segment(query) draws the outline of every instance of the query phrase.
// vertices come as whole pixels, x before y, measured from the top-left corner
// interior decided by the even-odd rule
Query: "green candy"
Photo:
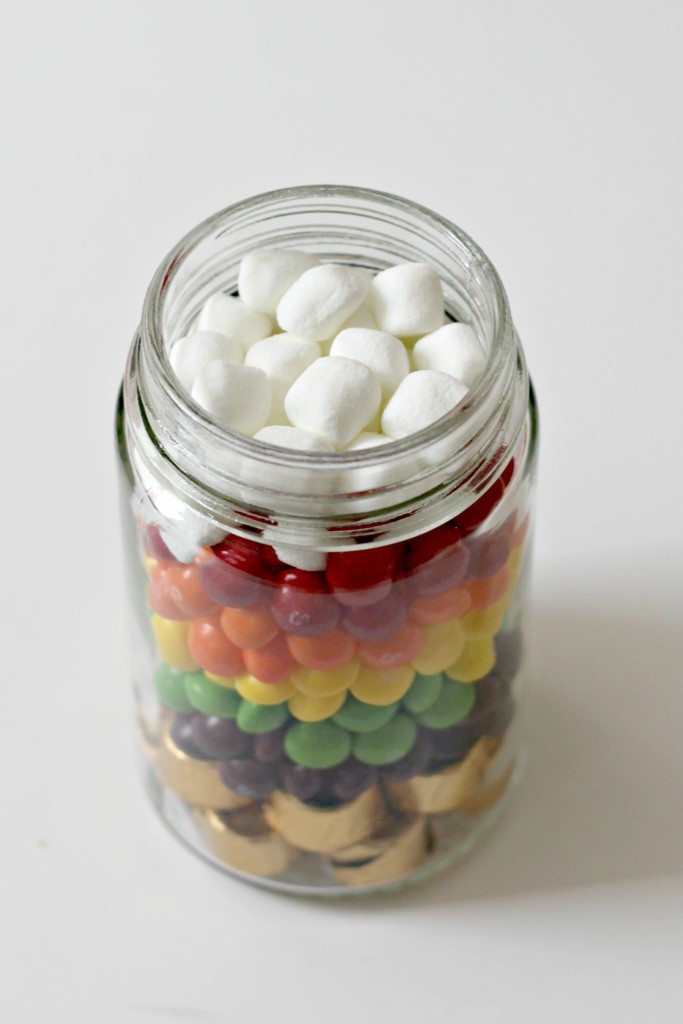
[[[475,685],[448,680],[444,680],[440,693],[436,701],[428,709],[418,716],[418,721],[422,726],[433,729],[444,729],[455,725],[464,719],[470,711],[475,701]]]
[[[184,674],[185,692],[193,707],[206,715],[227,718],[235,718],[241,703],[241,698],[235,690],[216,684],[202,672]]]
[[[418,715],[430,708],[438,698],[442,688],[443,673],[428,676],[417,674],[410,688],[403,698],[404,707],[413,714]]]
[[[287,732],[284,743],[285,751],[290,759],[300,765],[313,769],[323,769],[335,767],[343,762],[351,752],[352,741],[349,733],[332,722],[328,720],[314,723],[299,722],[291,727]]]
[[[184,683],[187,674],[164,663],[155,671],[154,680],[157,692],[162,702],[167,706],[178,712],[185,713],[192,711],[193,707],[186,694]]]
[[[394,717],[399,706],[397,702],[392,704],[381,706],[370,705],[360,701],[351,694],[348,694],[345,702],[341,709],[332,717],[332,721],[343,728],[356,733],[370,733],[382,727]]]
[[[357,736],[353,746],[353,752],[356,759],[368,765],[379,766],[393,763],[407,754],[413,746],[417,735],[417,726],[413,719],[405,715],[398,715],[375,732]]]
[[[270,705],[259,705],[246,700],[242,700],[236,718],[237,724],[242,731],[251,734],[260,734],[270,732],[282,725],[288,717],[288,709],[286,704]]]

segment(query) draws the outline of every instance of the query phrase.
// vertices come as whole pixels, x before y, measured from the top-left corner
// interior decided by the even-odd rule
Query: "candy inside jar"
[[[375,192],[326,187],[269,194],[226,211],[199,228],[164,263],[150,290],[126,379],[119,432],[128,506],[130,590],[136,610],[134,675],[146,783],[163,817],[200,854],[246,879],[293,891],[336,894],[394,886],[423,876],[465,854],[501,807],[516,767],[522,608],[528,567],[529,497],[535,458],[535,414],[524,363],[495,271],[467,237],[420,207]],[[390,213],[395,222],[396,240],[377,230]]]

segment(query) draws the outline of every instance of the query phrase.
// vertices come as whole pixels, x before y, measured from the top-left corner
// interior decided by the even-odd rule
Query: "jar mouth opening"
[[[225,208],[190,231],[161,262],[146,295],[140,329],[133,346],[126,376],[125,398],[131,447],[136,453],[143,489],[160,486],[208,519],[238,533],[253,530],[256,522],[276,523],[279,531],[318,544],[321,531],[342,531],[347,541],[370,535],[380,521],[385,533],[418,532],[421,524],[443,522],[472,503],[503,470],[523,430],[529,399],[529,384],[523,354],[512,324],[507,296],[494,266],[476,243],[451,222],[419,204],[388,193],[350,186],[310,185],[267,192]],[[441,280],[448,317],[471,324],[488,356],[482,379],[446,415],[407,437],[365,449],[325,453],[300,451],[268,444],[217,424],[195,403],[176,378],[167,355],[172,344],[188,331],[206,299],[216,291],[236,292],[239,265],[245,254],[258,248],[294,248],[313,252],[323,260],[381,270],[405,261],[430,264]]]
[[[301,468],[340,469],[388,462],[410,453],[416,453],[450,434],[485,403],[491,389],[491,381],[499,374],[506,341],[512,333],[512,323],[507,295],[497,272],[486,254],[466,233],[442,216],[419,204],[390,193],[353,186],[322,184],[286,188],[263,193],[231,205],[211,216],[185,235],[160,264],[146,294],[142,317],[144,351],[150,366],[178,411],[217,443],[223,442],[242,456],[258,458],[262,462]],[[244,213],[254,218],[261,211],[267,212],[282,203],[315,203],[321,217],[330,212],[324,205],[330,201],[377,204],[419,219],[425,228],[438,232],[444,242],[450,241],[468,253],[473,268],[481,276],[494,304],[495,330],[489,341],[486,366],[481,378],[455,407],[433,423],[401,439],[388,441],[380,447],[346,452],[309,452],[271,445],[217,423],[201,408],[181,386],[170,366],[165,326],[167,298],[187,256],[212,237],[225,237],[230,233],[232,221],[238,221]],[[321,238],[326,235],[321,223]]]

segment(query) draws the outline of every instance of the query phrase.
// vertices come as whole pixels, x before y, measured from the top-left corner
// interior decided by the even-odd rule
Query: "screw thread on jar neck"
[[[152,481],[227,530],[250,536],[264,528],[277,532],[278,542],[318,547],[324,530],[327,548],[343,548],[370,537],[386,543],[416,534],[458,514],[487,489],[503,469],[524,428],[529,398],[529,384],[523,354],[513,327],[505,291],[491,262],[471,239],[452,224],[417,204],[380,192],[340,186],[309,186],[267,193],[225,209],[191,231],[162,262],[147,293],[140,328],[131,352],[124,387],[131,461],[144,488]],[[364,266],[376,271],[401,262],[425,262],[434,268],[442,280],[448,316],[471,324],[489,357],[483,377],[456,409],[425,429],[398,442],[356,452],[325,454],[276,449],[215,424],[180,387],[167,360],[170,346],[188,330],[203,303],[215,290],[235,291],[240,261],[253,248],[302,248],[328,261]]]

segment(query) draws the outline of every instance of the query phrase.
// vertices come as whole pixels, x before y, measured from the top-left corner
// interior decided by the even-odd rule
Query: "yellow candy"
[[[453,680],[464,683],[475,682],[489,673],[495,664],[496,654],[492,639],[488,638],[468,640],[459,659],[446,670],[446,675]]]
[[[334,669],[326,670],[318,670],[299,667],[292,671],[290,678],[294,686],[300,693],[313,697],[327,697],[345,693],[358,674],[360,666],[356,660],[351,660],[344,665]]]
[[[524,544],[520,544],[511,550],[508,560],[507,565],[510,575],[510,585],[509,590],[511,591],[516,581],[520,567],[524,548]]]
[[[219,675],[205,671],[206,677],[218,685],[228,688],[235,689],[236,681],[234,677],[228,677]]]
[[[277,683],[264,683],[249,674],[244,674],[237,677],[235,681],[235,688],[242,697],[253,703],[263,705],[274,705],[283,703],[295,694],[294,686],[287,680]]]
[[[322,697],[309,695],[301,692],[295,694],[289,701],[289,709],[292,715],[303,722],[316,722],[324,720],[335,714],[344,704],[347,692],[343,691],[337,694]]]
[[[465,638],[460,617],[456,617],[423,626],[423,643],[419,654],[412,660],[411,665],[420,673],[424,675],[434,675],[444,670],[454,663],[462,654],[465,643]]]
[[[190,653],[187,640],[191,622],[186,620],[173,620],[167,619],[155,613],[151,618],[151,623],[159,653],[164,661],[173,668],[187,672],[196,671],[199,667]]]
[[[485,610],[467,613],[462,619],[462,626],[467,640],[490,638],[496,634],[501,627],[509,601],[509,589],[503,598]]]
[[[143,558],[143,564],[148,577],[151,577],[154,570],[159,563],[157,559],[151,556],[145,555]]]
[[[415,672],[411,666],[404,666],[393,669],[379,669],[366,665],[362,665],[359,674],[350,688],[351,693],[359,700],[375,706],[383,706],[393,703],[402,698],[411,686],[415,676]]]

